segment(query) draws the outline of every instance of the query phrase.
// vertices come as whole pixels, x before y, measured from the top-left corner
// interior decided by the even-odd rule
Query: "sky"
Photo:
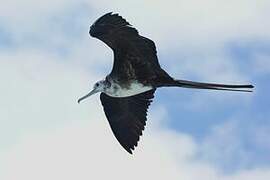
[[[270,24],[268,20],[270,16],[270,1],[266,0],[214,0],[197,1],[193,0],[142,1],[106,0],[93,1],[89,0],[49,0],[45,1],[23,0],[1,1],[0,12],[0,84],[1,93],[0,110],[0,180],[67,179],[118,179],[225,180],[270,180],[270,119],[270,88],[269,84],[270,66]],[[150,107],[146,129],[133,155],[128,154],[119,144],[113,135],[104,114],[98,94],[78,105],[76,100],[89,91],[95,82],[105,77],[111,71],[113,54],[111,50],[99,40],[90,38],[88,33],[90,25],[99,17],[108,12],[115,12],[120,14],[139,30],[140,34],[155,41],[161,66],[175,78],[208,82],[242,84],[250,83],[256,86],[253,93],[223,92],[174,88],[161,88],[156,92],[154,101]]]

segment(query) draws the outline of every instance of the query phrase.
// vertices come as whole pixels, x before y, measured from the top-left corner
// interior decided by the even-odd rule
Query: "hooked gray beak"
[[[97,90],[95,89],[94,88],[91,92],[84,96],[79,99],[78,98],[78,103],[79,103],[83,100],[96,93],[97,93]]]

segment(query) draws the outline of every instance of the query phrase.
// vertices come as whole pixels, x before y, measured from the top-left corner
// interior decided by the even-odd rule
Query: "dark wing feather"
[[[139,140],[140,135],[142,135],[142,132],[146,123],[147,110],[152,100],[151,100],[154,96],[155,89],[148,91],[134,96],[119,98],[109,96],[104,93],[101,93],[100,97],[104,110],[106,116],[109,122],[111,128],[115,136],[119,142],[125,150],[132,154],[132,151],[137,144]]]
[[[90,35],[99,39],[111,47],[114,53],[114,64],[110,76],[119,81],[124,83],[130,80],[135,80],[135,79],[144,84],[152,84],[156,79],[161,78],[168,77],[168,74],[164,71],[161,68],[158,61],[156,48],[153,41],[143,36],[139,35],[138,31],[134,28],[123,18],[117,14],[108,13],[101,17],[91,26],[90,31]]]
[[[96,20],[96,21],[90,28],[89,32],[91,36],[99,39],[105,43],[113,49],[113,50],[117,48],[117,43],[118,45],[119,38],[126,36],[130,37],[131,36],[138,36],[138,31],[134,28],[123,18],[117,14],[108,13]]]

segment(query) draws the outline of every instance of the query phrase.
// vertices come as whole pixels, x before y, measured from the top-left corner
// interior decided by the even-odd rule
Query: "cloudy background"
[[[110,179],[137,179],[204,180],[270,180],[270,110],[269,80],[270,70],[270,0],[207,0],[203,1],[189,0],[145,1],[141,0],[133,1],[116,0],[112,1],[72,0],[49,0],[45,1],[23,0],[1,0],[0,13],[0,86],[1,91],[0,112],[0,180],[9,180]],[[95,81],[100,79],[110,72],[112,64],[112,51],[101,42],[88,36],[89,25],[98,17],[110,11],[118,12],[139,30],[141,34],[156,41],[160,63],[172,76],[192,80],[225,83],[253,83],[256,87],[253,93],[220,92],[191,90],[174,88],[158,90],[150,110],[146,129],[137,149],[132,156],[124,151],[113,136],[103,112],[98,95],[92,97],[80,105],[76,103],[77,98],[89,91]]]

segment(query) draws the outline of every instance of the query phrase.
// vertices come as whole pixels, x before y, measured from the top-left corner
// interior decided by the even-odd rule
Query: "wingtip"
[[[114,15],[119,16],[119,14],[112,11],[111,11],[107,13],[106,13],[102,16],[101,17],[109,16],[113,16]]]
[[[133,154],[132,150],[127,148],[124,149],[131,155]]]
[[[134,147],[134,146],[129,147],[125,146],[121,146],[131,155],[132,155],[135,148]]]
[[[105,14],[104,15],[104,16],[109,15],[113,15],[113,11],[111,11]]]
[[[130,149],[130,151],[128,151],[130,155],[133,155],[133,153]]]

